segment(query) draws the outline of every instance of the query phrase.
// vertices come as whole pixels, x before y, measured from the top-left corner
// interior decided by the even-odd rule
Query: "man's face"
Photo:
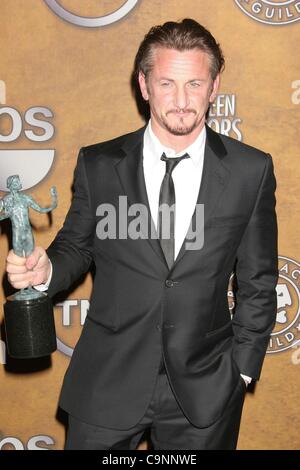
[[[153,67],[148,75],[147,80],[141,72],[139,76],[139,82],[143,98],[149,101],[152,121],[155,128],[160,131],[164,130],[174,135],[188,135],[196,129],[200,129],[204,126],[206,112],[210,102],[214,101],[219,85],[219,74],[213,82],[211,75],[209,56],[203,51],[196,49],[181,52],[173,49],[161,48],[155,48],[153,55]]]

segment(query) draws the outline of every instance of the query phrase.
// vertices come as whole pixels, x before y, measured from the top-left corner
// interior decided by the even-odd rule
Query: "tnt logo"
[[[69,357],[72,356],[74,347],[79,337],[89,309],[89,300],[85,299],[69,299],[61,303],[56,304],[54,309],[59,310],[55,316],[57,336],[57,347],[60,352]]]

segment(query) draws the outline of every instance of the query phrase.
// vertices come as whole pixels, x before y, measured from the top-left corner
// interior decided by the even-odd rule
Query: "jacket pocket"
[[[247,221],[246,217],[238,216],[215,216],[217,217],[212,217],[209,222],[209,226],[216,227],[233,227],[235,226],[246,225]]]
[[[205,337],[208,338],[212,337],[215,339],[220,339],[225,338],[229,336],[233,336],[233,333],[232,322],[230,319],[230,321],[218,328],[210,331],[205,334]]]
[[[103,328],[112,332],[113,332],[117,330],[117,326],[115,324],[104,322],[106,321],[100,320],[96,320],[96,319],[89,315],[88,314],[86,319],[92,323],[97,325]]]

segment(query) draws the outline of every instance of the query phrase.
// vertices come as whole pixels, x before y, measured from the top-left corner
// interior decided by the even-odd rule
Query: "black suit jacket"
[[[97,213],[97,207],[103,203],[110,203],[117,207],[119,195],[127,196],[128,204],[143,203],[148,207],[148,221],[152,223],[143,173],[142,156],[144,128],[110,141],[82,148],[79,155],[75,173],[73,201],[63,226],[47,250],[53,265],[53,274],[49,289],[50,296],[69,287],[94,261],[96,270],[88,315],[65,377],[60,400],[61,407],[84,421],[104,426],[125,429],[135,425],[143,415],[151,399],[162,354],[173,391],[188,419],[195,425],[201,427],[209,426],[221,417],[242,373],[258,379],[276,314],[277,250],[277,227],[275,211],[275,181],[271,156],[233,139],[217,134],[208,127],[202,179],[197,203],[204,204],[204,244],[201,250],[186,250],[184,242],[171,270],[167,266],[158,239],[98,239],[97,224],[101,218]],[[233,270],[236,274],[237,285],[235,314],[231,320],[227,297],[228,283]]]

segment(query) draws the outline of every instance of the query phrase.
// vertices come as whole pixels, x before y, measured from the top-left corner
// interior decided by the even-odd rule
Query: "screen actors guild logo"
[[[296,22],[300,20],[300,0],[286,0],[282,1],[278,0],[234,0],[238,7],[247,15],[257,21],[265,24],[278,25],[284,25]]]
[[[9,436],[5,437],[1,435],[0,438],[0,450],[50,450],[50,447],[46,447],[55,445],[55,441],[52,436],[44,435],[37,435],[30,437],[24,444],[24,440],[21,440],[21,438],[13,436]]]
[[[237,116],[237,100],[235,94],[218,94],[216,98],[209,108],[207,124],[214,130],[224,135],[229,136],[238,140],[241,141],[243,140],[241,129],[238,127],[242,124],[242,119]]]
[[[108,25],[118,21],[127,15],[137,4],[138,0],[128,0],[121,6],[118,9],[111,13],[106,15],[95,17],[91,17],[81,16],[77,14],[73,13],[62,6],[61,5],[58,0],[44,0],[51,10],[64,20],[75,25],[85,27],[99,27]]]
[[[277,293],[277,312],[276,323],[271,336],[267,353],[281,352],[290,348],[300,339],[300,264],[294,260],[283,256],[279,256],[279,277],[276,289]]]
[[[41,106],[35,106],[31,107],[24,112],[10,106],[0,106],[0,145],[3,144],[9,148],[0,148],[0,191],[7,191],[6,182],[9,175],[18,174],[22,182],[23,190],[31,188],[42,181],[51,169],[54,160],[55,152],[53,148],[46,149],[37,147],[40,142],[48,142],[54,137],[54,125],[50,122],[54,115],[52,111],[47,107]],[[25,149],[15,148],[19,138],[23,136],[35,146],[30,149]]]
[[[276,288],[277,296],[277,312],[275,325],[272,331],[268,347],[267,354],[281,352],[300,344],[300,264],[294,260],[283,256],[278,256],[279,268],[279,276]],[[235,304],[235,275],[232,273],[230,278],[228,290],[228,305],[232,317],[234,316]]]

